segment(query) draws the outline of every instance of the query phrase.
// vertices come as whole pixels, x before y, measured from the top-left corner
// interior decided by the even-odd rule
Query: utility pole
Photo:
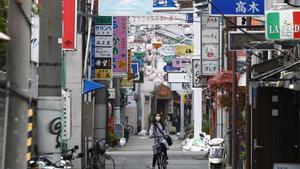
[[[184,94],[181,90],[180,95],[180,138],[183,139],[185,134],[184,133],[184,98],[183,94]]]
[[[237,131],[237,120],[238,116],[237,111],[237,84],[236,67],[236,53],[233,53],[232,58],[232,74],[233,78],[232,87],[232,169],[237,169],[237,162],[238,152]]]
[[[115,95],[114,106],[114,110],[115,124],[119,124],[121,123],[121,119],[120,106],[121,105],[120,100],[120,78],[114,78],[113,81],[113,86],[115,90]]]
[[[106,139],[107,133],[107,93],[107,88],[103,88],[105,89],[100,89],[95,91],[95,100],[94,119],[94,133],[93,135],[95,139]],[[105,81],[100,81],[100,83],[105,83]]]
[[[30,21],[31,9],[31,1],[9,1],[8,18],[8,34],[11,38],[11,40],[8,44],[8,54],[6,59],[7,63],[7,80],[10,82],[12,90],[9,100],[9,111],[7,119],[8,125],[6,129],[7,131],[5,165],[4,163],[5,169],[22,169],[27,167],[26,159],[27,147],[27,119],[29,88],[30,55],[31,43],[31,25]]]

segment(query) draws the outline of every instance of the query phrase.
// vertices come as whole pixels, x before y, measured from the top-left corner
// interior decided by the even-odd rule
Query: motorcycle
[[[214,138],[210,140],[206,139],[203,133],[200,133],[200,137],[206,141],[206,143],[209,147],[208,151],[209,169],[221,169],[225,168],[226,162],[226,155],[224,146],[225,140],[222,138]]]
[[[34,149],[36,156],[33,156],[28,162],[28,169],[54,169],[65,168],[65,169],[74,167],[73,166],[72,161],[73,160],[76,158],[82,158],[83,157],[83,153],[80,153],[76,156],[78,157],[74,157],[74,153],[80,148],[77,146],[75,146],[71,149],[64,151],[61,153],[57,152],[45,153],[38,153],[38,147],[36,146],[35,145]],[[54,163],[51,160],[51,155],[56,155],[54,154],[59,154],[61,155],[61,159]]]

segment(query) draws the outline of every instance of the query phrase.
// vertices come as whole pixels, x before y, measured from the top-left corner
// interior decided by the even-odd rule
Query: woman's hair
[[[160,115],[161,118],[159,122],[160,122],[163,128],[165,127],[165,122],[162,116],[162,115],[163,114],[158,112],[154,114],[153,118],[153,122],[157,122],[156,121],[155,119],[156,115]]]

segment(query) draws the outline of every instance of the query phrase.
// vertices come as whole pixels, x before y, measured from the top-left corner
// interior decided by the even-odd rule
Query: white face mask
[[[162,117],[156,116],[155,119],[157,121],[159,121],[161,118]]]

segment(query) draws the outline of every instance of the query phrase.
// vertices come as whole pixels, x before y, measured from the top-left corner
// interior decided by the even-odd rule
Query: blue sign
[[[193,23],[194,22],[193,17],[193,13],[187,13],[186,15],[186,19],[187,23]]]
[[[137,63],[131,63],[131,67],[134,75],[134,79],[139,78],[139,64]]]
[[[230,16],[264,16],[265,12],[265,0],[211,0],[210,11],[211,14],[214,15],[222,15],[222,14]]]
[[[154,0],[153,3],[153,7],[156,8],[176,8],[176,6],[174,0]]]

